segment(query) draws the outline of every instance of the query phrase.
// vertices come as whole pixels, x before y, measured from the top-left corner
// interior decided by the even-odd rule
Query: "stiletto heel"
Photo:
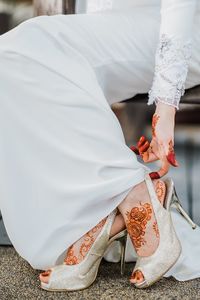
[[[169,197],[166,198],[166,202],[165,205],[168,210],[171,208],[175,208],[189,224],[192,228],[192,229],[196,229],[197,227],[197,226],[192,220],[183,208],[178,196],[173,182],[172,179],[167,179],[166,178],[165,183],[167,187],[170,192],[171,194],[172,192],[172,196],[171,198]]]
[[[144,288],[148,287],[156,282],[175,264],[179,257],[181,253],[181,245],[174,229],[171,217],[170,210],[162,206],[158,199],[152,182],[148,174],[145,179],[145,180],[149,193],[153,210],[156,218],[160,238],[158,247],[154,253],[154,254],[148,257],[138,257],[133,273],[137,271],[143,272],[144,280],[142,283],[135,283],[134,285],[138,288]],[[167,192],[168,198],[171,199],[173,190]],[[167,203],[169,206],[169,201],[168,199]]]
[[[127,231],[126,229],[117,234],[109,240],[109,244],[108,247],[113,241],[117,241],[120,242],[121,249],[120,260],[120,272],[122,276],[124,275],[125,271],[125,255],[127,240]]]
[[[116,239],[120,242],[121,248],[121,257],[120,261],[121,265],[121,275],[123,276],[125,272],[125,255],[127,240],[127,232],[125,235],[118,239]]]
[[[171,205],[174,206],[177,210],[185,219],[191,226],[193,230],[197,228],[197,225],[193,222],[189,216],[185,211],[182,206],[179,202],[176,201]]]
[[[126,247],[127,239],[127,235],[125,236],[121,239],[121,275],[123,276],[125,272],[125,255]]]
[[[114,210],[108,217],[101,231],[93,244],[82,262],[76,265],[67,265],[65,264],[59,265],[51,269],[48,283],[41,282],[41,288],[50,291],[72,291],[81,290],[86,288],[90,286],[95,280],[98,272],[99,266],[106,250],[112,242],[116,240],[120,241],[123,250],[121,260],[121,273],[125,272],[124,271],[124,264],[125,248],[127,233],[126,229],[116,235],[110,239],[110,231],[116,215],[117,211],[118,210]]]

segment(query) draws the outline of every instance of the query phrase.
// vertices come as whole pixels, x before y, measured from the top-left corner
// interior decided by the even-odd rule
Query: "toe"
[[[136,280],[137,278],[137,283],[142,283],[144,281],[144,277],[142,272],[140,271],[138,271],[137,273]]]
[[[39,277],[40,281],[44,283],[48,284],[49,280],[49,275],[50,277],[51,270],[47,270],[49,271],[46,271],[40,274]]]
[[[139,271],[135,271],[131,276],[130,282],[135,284],[136,283],[142,283],[144,281],[144,277],[142,272],[138,270]]]
[[[136,272],[132,273],[130,280],[131,283],[135,284],[137,281],[136,276]]]

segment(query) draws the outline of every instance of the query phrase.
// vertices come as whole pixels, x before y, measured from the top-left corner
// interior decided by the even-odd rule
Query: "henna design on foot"
[[[153,224],[153,229],[157,238],[159,238],[159,231],[157,222],[155,221]]]
[[[157,195],[159,201],[162,202],[163,199],[165,195],[165,185],[163,181],[159,180],[156,182],[156,184],[155,191]]]
[[[155,184],[155,191],[157,195],[158,199],[161,203],[163,206],[164,197],[165,199],[166,188],[165,183],[161,180],[157,180]],[[133,282],[131,283],[142,282],[144,279],[144,277],[141,271],[137,270],[133,273],[132,274],[130,280]],[[158,225],[156,219],[154,221],[153,218],[155,217],[153,216],[152,217],[152,220],[153,222],[151,226],[152,226],[153,231],[155,234],[155,239],[157,239],[158,240],[160,238]],[[148,241],[146,241],[147,246],[148,245]],[[153,210],[152,208],[152,214],[153,215]],[[134,241],[131,238],[132,242]],[[135,245],[134,242],[133,244]],[[137,249],[136,250],[137,252]]]
[[[75,243],[68,249],[66,257],[64,261],[64,264],[69,265],[75,265],[80,263],[84,258],[87,254],[94,242],[101,230],[105,223],[107,219],[108,218],[106,218],[101,221],[93,228],[83,236],[80,240]],[[40,280],[45,283],[48,283],[48,277],[50,276],[51,270],[49,270],[40,274],[39,277]]]
[[[133,244],[137,252],[146,242],[144,238],[146,226],[148,221],[151,220],[152,212],[152,208],[150,204],[149,203],[145,203],[145,204],[140,203],[140,205],[141,206],[132,208],[130,212],[127,211],[126,215],[127,217],[126,223],[127,229]]]
[[[106,218],[101,221],[93,228],[88,232],[86,233],[82,239],[83,241],[80,246],[77,246],[76,243],[72,245],[69,249],[67,253],[67,255],[64,261],[65,264],[70,265],[75,265],[80,263],[85,257],[93,244],[95,240],[105,223],[107,218]],[[77,252],[76,247],[78,247],[79,248]],[[76,254],[74,253],[79,252]]]
[[[156,114],[154,114],[152,120],[152,137],[155,138],[156,136],[156,126],[158,122],[158,121],[160,118],[160,116]]]
[[[75,254],[74,245],[72,245],[69,249],[67,253],[67,255],[64,261],[65,264],[70,265],[75,265],[79,263],[79,259],[78,258]]]
[[[160,180],[159,179],[156,183],[155,187],[155,191],[157,195],[158,199],[163,206],[164,197],[165,197],[166,188],[164,182]],[[153,224],[153,229],[155,233],[157,238],[159,238],[159,231],[157,222],[155,221]]]

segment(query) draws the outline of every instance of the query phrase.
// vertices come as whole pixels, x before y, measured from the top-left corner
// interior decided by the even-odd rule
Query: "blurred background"
[[[178,193],[182,201],[183,205],[196,222],[200,225],[200,190],[199,186],[200,168],[200,88],[195,88],[187,92],[186,99],[191,104],[182,104],[176,118],[176,127],[175,144],[177,156],[180,166],[178,169],[171,169],[169,174],[174,179]],[[0,0],[0,35],[16,26],[27,19],[39,15],[65,14],[74,12],[74,0]],[[153,105],[150,107],[146,105],[147,99],[147,95],[142,95],[131,100],[120,103],[116,103],[112,108],[120,122],[128,145],[135,144],[141,135],[145,135],[151,139],[151,120],[154,109]],[[76,13],[80,13],[95,12],[99,10],[108,9],[112,7],[112,0],[77,0],[75,9]],[[8,240],[2,220],[0,220],[0,244],[7,244]],[[158,168],[159,164],[154,164],[150,166],[154,171]],[[199,67],[200,65],[200,50],[199,52]]]
[[[69,12],[69,7],[72,6],[75,1],[76,3],[76,13],[80,13],[91,12],[100,10],[104,9],[108,9],[112,7],[112,0],[75,0],[77,1],[71,0],[0,0],[0,34],[1,34],[14,27],[25,20],[37,15],[47,14],[49,15],[54,14],[65,13]]]
[[[25,20],[32,17],[33,15],[33,5],[31,0],[0,0],[0,34],[1,34],[14,27]]]

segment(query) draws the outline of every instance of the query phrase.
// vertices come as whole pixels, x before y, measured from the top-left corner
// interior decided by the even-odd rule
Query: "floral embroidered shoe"
[[[99,266],[105,252],[108,247],[114,240],[119,240],[122,246],[121,263],[121,273],[123,274],[124,270],[125,256],[125,251],[127,235],[127,231],[125,229],[111,238],[109,238],[112,225],[116,216],[117,210],[114,210],[107,218],[103,227],[101,231],[87,253],[84,258],[80,263],[72,265],[68,265],[64,263],[51,269],[50,272],[48,283],[41,282],[41,288],[50,291],[72,291],[81,290],[86,288],[90,286],[95,280],[97,276]]]
[[[166,208],[162,206],[158,199],[153,185],[149,175],[146,175],[145,180],[149,193],[154,214],[156,219],[157,229],[159,233],[159,244],[157,248],[153,254],[149,256],[145,257],[138,257],[133,273],[134,275],[142,273],[144,280],[133,284],[138,288],[144,288],[148,287],[153,284],[157,281],[175,264],[179,257],[181,253],[181,245],[178,239],[175,231],[173,225],[170,212]],[[170,191],[167,191],[167,199],[171,199],[173,194],[172,188]],[[169,200],[166,202],[169,203]]]

